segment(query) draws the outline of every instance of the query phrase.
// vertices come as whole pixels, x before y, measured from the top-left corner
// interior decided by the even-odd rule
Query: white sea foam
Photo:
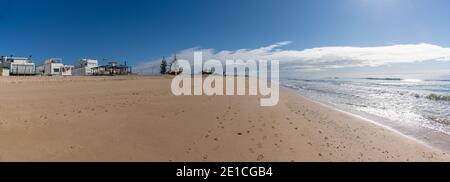
[[[435,131],[441,132],[450,135],[450,82],[441,80],[449,80],[447,79],[426,79],[408,78],[390,77],[368,78],[337,78],[315,79],[302,79],[290,77],[289,78],[283,77],[282,82],[285,86],[299,90],[302,94],[322,102],[329,103],[347,110],[361,112],[394,122],[398,125],[421,127],[425,127]]]

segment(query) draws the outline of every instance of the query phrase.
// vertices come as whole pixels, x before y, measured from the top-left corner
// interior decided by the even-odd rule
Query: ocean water
[[[450,76],[398,75],[400,76],[352,77],[343,78],[339,77],[317,78],[300,78],[295,76],[281,77],[280,81],[282,85],[296,90],[302,94],[312,99],[359,115],[366,116],[373,120],[381,120],[395,127],[402,127],[402,130],[407,132],[412,135],[424,135],[415,131],[422,131],[433,132],[450,136]]]

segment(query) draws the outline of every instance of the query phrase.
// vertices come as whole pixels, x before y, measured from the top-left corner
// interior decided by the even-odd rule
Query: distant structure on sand
[[[45,76],[107,76],[124,75],[128,75],[132,74],[132,68],[127,64],[125,60],[124,64],[119,64],[115,61],[111,61],[106,65],[99,65],[97,60],[93,59],[81,59],[76,62],[75,66],[62,64],[62,58],[52,58],[45,60],[43,64],[36,67],[35,63],[32,61],[31,57],[0,56],[0,76],[32,76],[36,75]]]
[[[73,72],[72,70],[73,77],[74,76],[92,76],[93,74],[93,68],[98,67],[98,60],[92,59],[81,59],[76,62]]]
[[[18,75],[35,75],[36,72],[35,67],[35,62],[34,64],[32,60],[30,55],[30,57],[23,57],[5,56],[1,56],[0,59],[0,68],[1,76]]]
[[[118,63],[114,61],[112,61],[107,64],[109,65],[105,65],[94,67],[92,68],[93,74],[93,75],[98,76],[108,76],[123,75],[127,75],[131,74],[131,67],[127,66],[126,61],[123,65]]]
[[[62,59],[58,58],[52,58],[44,61],[43,70],[43,75],[48,76],[72,76],[72,74],[73,66],[69,65],[65,65],[62,63]]]

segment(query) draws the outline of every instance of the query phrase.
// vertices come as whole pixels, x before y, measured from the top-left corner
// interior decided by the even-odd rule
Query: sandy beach
[[[390,129],[312,101],[286,88],[281,89],[279,105],[272,107],[259,107],[259,96],[173,96],[170,90],[171,77],[147,77],[129,76],[127,77],[0,77],[0,161],[160,161],[164,162],[195,161],[308,161],[450,161],[450,157],[445,152],[400,134]]]

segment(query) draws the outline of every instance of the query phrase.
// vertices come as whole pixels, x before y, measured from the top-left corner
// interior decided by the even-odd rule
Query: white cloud
[[[323,47],[300,50],[286,50],[281,47],[292,43],[288,41],[276,43],[268,46],[255,49],[241,49],[233,51],[226,50],[218,51],[211,49],[192,48],[183,50],[177,53],[178,58],[192,61],[194,51],[203,51],[203,60],[216,59],[221,61],[238,59],[247,60],[253,59],[254,60],[280,60],[280,65],[282,69],[288,69],[304,71],[317,71],[335,68],[377,66],[399,63],[407,63],[427,61],[431,60],[440,61],[450,61],[450,49],[435,45],[422,43],[423,44],[406,44],[372,47]],[[159,66],[160,60],[140,63],[136,68],[140,72],[148,72],[151,67]]]

